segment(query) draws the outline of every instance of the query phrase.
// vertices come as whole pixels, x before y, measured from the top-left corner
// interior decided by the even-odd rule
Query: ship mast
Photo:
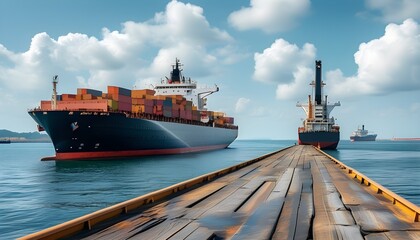
[[[53,91],[51,104],[51,108],[52,110],[56,110],[57,108],[57,89],[58,79],[58,75],[54,75],[56,76],[53,76]]]

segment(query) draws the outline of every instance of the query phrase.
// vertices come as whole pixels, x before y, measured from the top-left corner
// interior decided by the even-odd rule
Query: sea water
[[[0,239],[14,239],[75,218],[132,198],[166,187],[188,179],[249,160],[270,152],[293,145],[297,142],[290,140],[236,140],[226,149],[199,153],[163,156],[158,156],[100,161],[40,162],[41,157],[54,155],[53,145],[49,143],[16,143],[0,145]],[[383,141],[371,142],[359,142],[341,141],[337,151],[328,151],[328,153],[415,204],[420,205],[420,181],[416,180],[420,171],[420,141],[414,142]]]

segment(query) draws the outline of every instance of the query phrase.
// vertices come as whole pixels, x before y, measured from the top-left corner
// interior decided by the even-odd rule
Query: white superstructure
[[[193,105],[197,106],[198,110],[206,110],[206,97],[211,94],[220,91],[216,84],[214,87],[197,88],[197,83],[190,78],[186,79],[182,74],[182,69],[179,69],[181,65],[179,59],[176,59],[176,63],[173,67],[170,78],[163,79],[160,83],[154,86],[155,95],[181,95],[193,103]]]
[[[315,97],[313,102],[311,95],[308,96],[308,103],[297,103],[296,106],[301,107],[305,112],[307,116],[303,123],[303,128],[299,128],[299,132],[337,131],[339,126],[335,126],[335,121],[334,117],[330,117],[331,111],[337,106],[341,106],[340,101],[332,104],[328,104],[327,97],[325,94],[325,99],[323,99],[322,87],[326,85],[321,79],[321,61],[316,61],[316,77],[315,81],[312,81],[310,85],[312,85],[315,89]]]

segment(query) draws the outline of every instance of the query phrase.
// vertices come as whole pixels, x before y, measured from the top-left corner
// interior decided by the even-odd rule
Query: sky
[[[304,110],[295,106],[297,102],[306,102],[313,89],[308,85],[314,78],[315,60],[322,60],[322,77],[326,85],[323,90],[331,103],[340,101],[341,106],[334,109],[331,114],[341,129],[341,139],[349,139],[351,132],[363,124],[370,131],[377,133],[379,139],[398,137],[420,137],[420,0],[325,0],[321,1],[301,0],[257,0],[213,1],[197,0],[184,1],[78,0],[1,0],[0,8],[0,128],[20,132],[36,132],[36,124],[27,113],[28,109],[39,106],[40,100],[50,100],[52,92],[52,76],[59,75],[58,93],[76,93],[76,89],[84,87],[106,91],[106,86],[115,85],[127,88],[148,88],[168,75],[176,57],[182,61],[184,76],[193,78],[201,86],[219,85],[220,91],[208,97],[208,108],[235,117],[235,122],[239,127],[239,139],[297,139],[297,130],[305,116]]]

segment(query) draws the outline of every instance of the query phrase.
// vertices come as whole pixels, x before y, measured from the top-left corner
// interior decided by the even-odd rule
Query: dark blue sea
[[[42,157],[54,155],[52,143],[22,143],[0,144],[0,239],[14,239],[72,219],[97,210],[200,175],[233,165],[294,144],[296,141],[278,140],[237,140],[227,149],[194,154],[146,157],[103,161],[41,162]],[[329,151],[328,153],[415,204],[420,205],[420,183],[418,179],[420,171],[420,141],[414,142],[387,141],[367,142],[359,142],[341,141],[337,151]]]

